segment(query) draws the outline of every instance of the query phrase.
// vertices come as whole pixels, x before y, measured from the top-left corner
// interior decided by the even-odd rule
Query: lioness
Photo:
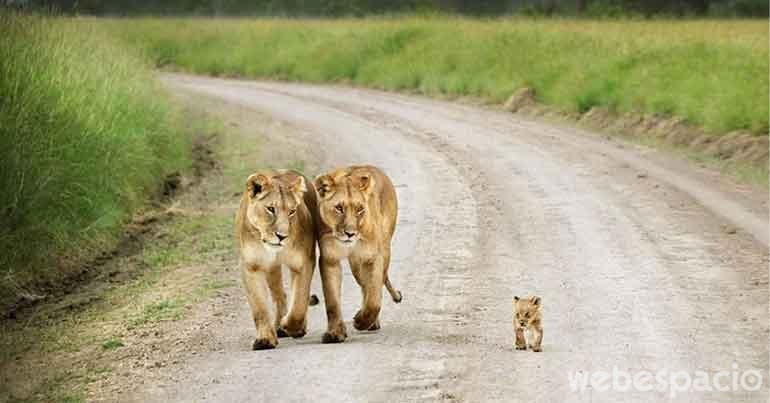
[[[317,236],[317,217],[316,194],[312,184],[297,172],[286,170],[261,170],[248,177],[236,219],[235,230],[239,248],[242,276],[256,329],[256,337],[252,349],[257,350],[276,348],[279,336],[303,337],[306,332],[306,322],[311,280],[315,264],[315,247]],[[287,314],[286,295],[283,289],[281,264],[288,266],[292,274],[291,286],[292,292],[291,303]],[[275,318],[271,318],[271,310],[268,306],[268,289],[275,304]]]
[[[518,350],[525,350],[529,347],[535,352],[542,351],[541,346],[543,335],[542,320],[540,311],[541,305],[541,301],[540,297],[534,296],[523,298],[515,296],[513,301],[515,316],[513,323],[515,332],[515,348]],[[525,337],[525,330],[529,330],[529,346]]]
[[[319,235],[320,257],[319,262],[327,314],[328,328],[322,339],[322,343],[336,343],[344,341],[347,337],[345,325],[341,317],[340,297],[341,287],[341,259],[348,258],[355,279],[361,288],[363,295],[362,306],[354,318],[354,327],[359,330],[376,330],[380,328],[378,317],[380,311],[383,285],[387,288],[393,300],[398,303],[402,300],[401,293],[393,288],[388,277],[388,269],[390,261],[390,243],[395,230],[397,215],[397,200],[395,190],[389,178],[378,168],[371,166],[352,166],[335,170],[316,178],[315,184],[319,197]]]

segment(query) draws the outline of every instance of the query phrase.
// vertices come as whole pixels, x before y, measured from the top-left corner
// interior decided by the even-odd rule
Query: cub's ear
[[[531,304],[536,306],[540,306],[541,302],[541,298],[537,296],[532,296],[531,299]]]
[[[374,189],[374,179],[369,175],[362,175],[357,177],[356,178],[356,184],[359,189],[363,192],[368,193]]]
[[[516,302],[520,300],[520,297],[516,296],[514,296],[514,302]]]
[[[317,177],[314,181],[314,186],[318,194],[322,198],[327,198],[333,194],[336,186],[334,179],[329,175],[322,175]]]
[[[250,198],[255,198],[260,199],[265,196],[272,185],[270,179],[266,176],[262,174],[252,174],[247,180],[246,188],[248,194]]]
[[[289,180],[289,188],[292,192],[296,193],[303,194],[307,191],[307,187],[305,182],[305,178],[301,175],[296,175]]]

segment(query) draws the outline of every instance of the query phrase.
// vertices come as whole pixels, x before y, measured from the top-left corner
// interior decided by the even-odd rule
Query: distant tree
[[[659,15],[731,15],[768,17],[768,0],[0,0],[0,5],[42,7],[68,13],[105,14],[118,15],[153,14],[240,15],[323,16],[365,15],[422,10],[433,10],[471,15],[501,15],[513,13],[527,13],[543,15],[579,14],[616,16],[631,13],[650,16]]]
[[[575,9],[577,14],[581,15],[585,13],[587,6],[587,0],[576,0],[576,4]]]

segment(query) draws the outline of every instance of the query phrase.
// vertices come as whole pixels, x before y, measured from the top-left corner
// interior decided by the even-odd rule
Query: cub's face
[[[520,327],[524,328],[528,327],[540,319],[540,313],[541,301],[540,297],[534,296],[523,298],[515,296],[513,302],[515,315],[514,319],[519,326]]]
[[[296,225],[297,210],[302,207],[303,195],[306,190],[305,182],[302,176],[290,173],[269,177],[262,174],[253,174],[248,178],[246,186],[246,195],[248,202],[246,217],[248,224],[259,231],[264,246],[271,248],[278,249],[291,244],[291,228]]]
[[[335,178],[331,175],[321,175],[314,181],[319,197],[319,209],[321,221],[332,230],[332,234],[337,241],[345,246],[352,246],[360,239],[362,231],[369,225],[370,213],[367,207],[373,184],[372,178],[364,175],[356,176],[344,176]]]

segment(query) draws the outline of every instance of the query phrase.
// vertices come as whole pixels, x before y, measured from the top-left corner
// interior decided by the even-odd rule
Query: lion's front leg
[[[292,293],[291,304],[287,315],[280,321],[280,328],[290,336],[296,338],[303,337],[306,333],[306,317],[310,295],[310,288],[314,266],[314,262],[311,258],[310,263],[298,268],[292,268]]]
[[[381,307],[382,292],[384,271],[382,263],[382,259],[378,257],[370,260],[362,260],[351,258],[350,261],[353,274],[362,290],[362,307],[356,314],[354,318],[354,327],[358,330],[375,330],[379,329],[379,324],[378,317]]]
[[[542,350],[541,343],[542,345],[543,331],[542,327],[538,324],[532,327],[531,334],[533,341],[531,347],[533,352],[541,352]]]
[[[285,316],[287,311],[286,304],[286,294],[283,287],[282,274],[280,264],[278,266],[271,268],[267,276],[268,284],[272,297],[276,307],[275,322],[278,337],[287,337],[288,335],[281,330],[280,323],[281,319]]]
[[[268,285],[266,269],[255,265],[245,265],[242,269],[242,276],[249,304],[251,308],[252,314],[256,329],[256,336],[253,345],[254,350],[272,349],[276,347],[278,343],[277,335],[268,305],[267,300],[268,292]]]
[[[322,255],[319,260],[319,264],[327,316],[327,329],[322,338],[322,343],[339,343],[344,341],[347,337],[345,325],[342,319],[342,315],[340,303],[341,285],[342,280],[340,262],[336,259],[327,258]]]

